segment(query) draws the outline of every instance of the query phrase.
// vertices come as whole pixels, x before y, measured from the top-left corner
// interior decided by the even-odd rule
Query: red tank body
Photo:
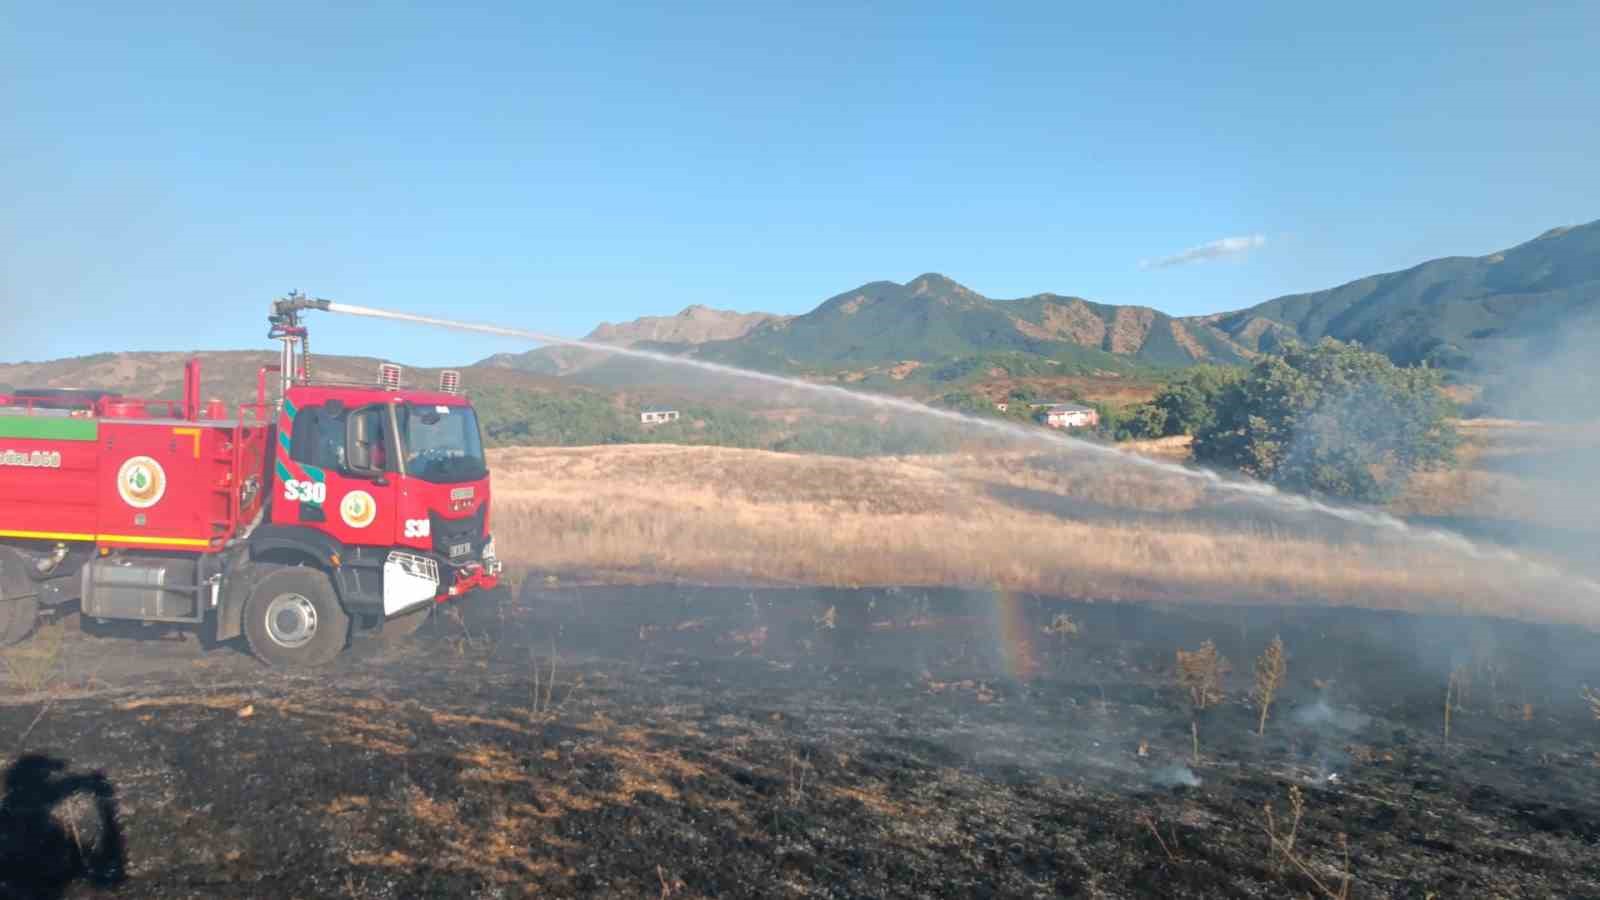
[[[244,405],[230,418],[208,417],[219,411],[175,402],[130,401],[119,397],[103,397],[74,407],[71,400],[0,396],[0,538],[63,542],[89,542],[102,548],[218,550],[256,516],[264,499],[261,489],[269,423],[265,405]],[[198,380],[198,366],[190,365],[189,376]]]

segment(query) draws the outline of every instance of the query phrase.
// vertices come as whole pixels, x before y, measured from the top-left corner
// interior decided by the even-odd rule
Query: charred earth
[[[1350,897],[1600,895],[1600,729],[1579,688],[1600,682],[1594,636],[1571,629],[1357,611],[1082,604],[977,592],[539,587],[488,597],[394,645],[366,644],[314,676],[271,674],[240,652],[146,631],[103,631],[66,621],[47,681],[0,686],[0,736],[7,763],[40,753],[96,778],[94,791],[62,798],[51,814],[87,860],[117,836],[119,897],[707,896],[932,897],[1017,896],[1332,896],[1348,885]],[[1210,640],[1232,666],[1222,677],[1223,700],[1193,716],[1173,677],[1175,654]],[[1278,635],[1287,651],[1287,671],[1261,738],[1249,696],[1251,664]],[[63,882],[53,896],[94,896],[102,889],[88,876]],[[27,856],[9,855],[0,885],[18,884]]]

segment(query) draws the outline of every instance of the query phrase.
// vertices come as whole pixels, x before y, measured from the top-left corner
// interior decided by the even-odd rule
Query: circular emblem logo
[[[123,501],[133,508],[143,509],[153,507],[163,498],[167,482],[166,473],[158,461],[146,456],[138,456],[127,459],[118,470],[117,481],[118,492]]]
[[[370,494],[361,490],[355,490],[345,495],[340,504],[340,516],[347,526],[358,529],[367,527],[374,521],[377,511],[376,502]]]

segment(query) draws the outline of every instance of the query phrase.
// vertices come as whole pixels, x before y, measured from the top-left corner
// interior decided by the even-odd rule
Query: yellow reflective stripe
[[[110,542],[152,545],[207,547],[211,545],[211,540],[194,538],[120,535],[22,531],[14,530],[0,530],[0,537],[65,541]]]
[[[206,539],[182,538],[171,538],[151,536],[135,536],[102,534],[97,536],[97,540],[104,542],[112,542],[142,544],[152,544],[207,547],[212,543]]]
[[[25,538],[30,538],[51,540],[94,541],[96,536],[92,534],[86,534],[24,531],[0,530],[0,537]]]

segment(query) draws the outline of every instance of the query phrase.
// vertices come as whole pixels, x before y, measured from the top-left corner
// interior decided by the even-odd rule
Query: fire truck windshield
[[[479,427],[473,410],[469,407],[402,404],[395,408],[407,475],[436,483],[455,483],[479,480],[486,476],[487,470]]]

